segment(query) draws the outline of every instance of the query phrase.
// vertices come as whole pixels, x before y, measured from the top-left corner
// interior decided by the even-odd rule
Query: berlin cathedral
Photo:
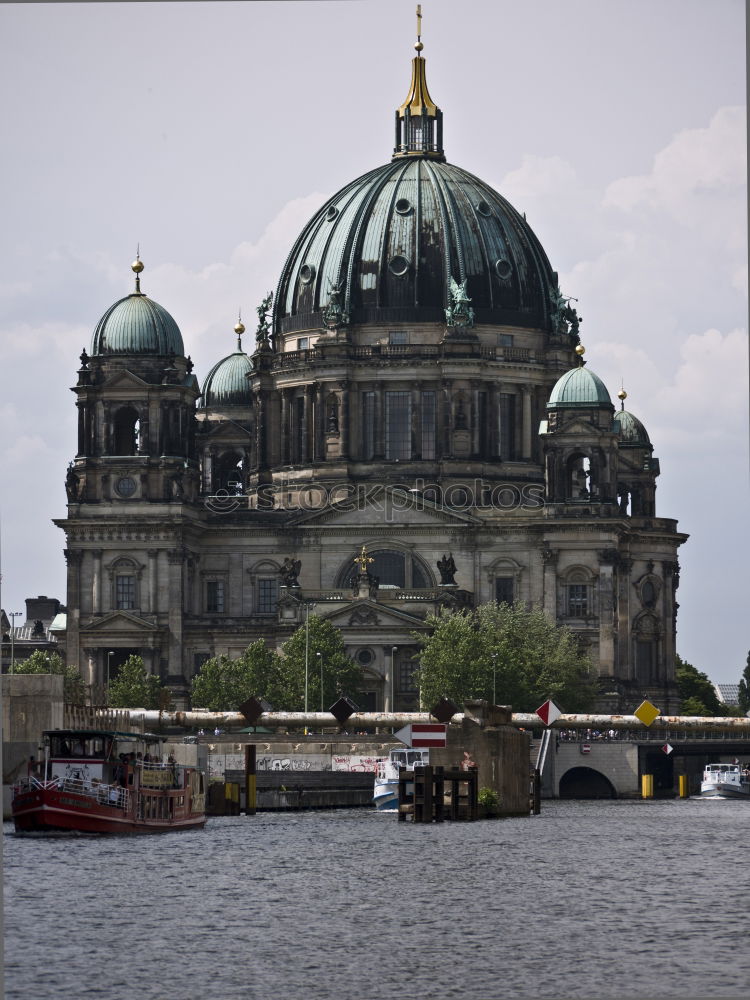
[[[277,648],[313,613],[335,624],[363,675],[357,702],[362,710],[417,710],[420,703],[414,673],[428,615],[494,601],[536,605],[576,634],[599,676],[598,710],[621,713],[649,697],[667,714],[678,710],[674,671],[678,546],[687,539],[672,519],[656,516],[655,491],[660,465],[645,427],[585,364],[577,315],[531,226],[498,192],[445,158],[442,113],[428,92],[425,59],[418,39],[407,96],[396,112],[391,160],[355,179],[322,205],[291,247],[273,294],[260,304],[254,334],[236,324],[236,348],[199,380],[171,313],[141,290],[143,262],[134,261],[135,289],[105,310],[77,372],[78,443],[67,474],[68,516],[56,522],[67,537],[67,661],[79,664],[88,683],[102,683],[133,652],[172,689],[176,706],[187,707],[191,680],[207,657],[239,654],[258,638]]]

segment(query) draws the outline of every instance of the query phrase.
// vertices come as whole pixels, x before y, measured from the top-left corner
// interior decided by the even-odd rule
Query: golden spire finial
[[[417,41],[414,47],[418,53],[421,52],[424,46],[421,40],[421,23],[422,19],[421,4],[418,4],[416,9],[417,23]]]
[[[137,244],[136,260],[131,265],[131,269],[136,275],[136,287],[135,289],[136,293],[140,294],[140,274],[144,269],[144,265],[140,259],[139,252],[139,244]]]
[[[422,57],[423,44],[421,39],[422,25],[421,3],[416,6],[417,26],[417,40],[414,46],[416,54],[412,61],[412,74],[408,94],[396,113],[396,140],[393,157],[416,156],[427,156],[441,160],[445,159],[442,141],[442,113],[429,94],[426,78],[426,60]]]
[[[362,544],[361,554],[352,561],[359,566],[361,576],[367,573],[367,565],[373,563],[374,559],[367,554],[366,545]]]
[[[627,397],[627,393],[621,383],[621,388],[617,394],[618,397],[621,401],[621,409],[624,410],[624,401]]]
[[[241,319],[241,308],[238,311],[238,322],[234,325],[234,330],[237,335],[237,350],[240,351],[242,350],[241,340],[241,336],[245,331],[245,327]]]

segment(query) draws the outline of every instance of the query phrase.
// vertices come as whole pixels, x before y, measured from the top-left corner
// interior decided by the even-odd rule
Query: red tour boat
[[[149,833],[201,827],[205,824],[205,778],[201,771],[165,760],[162,751],[163,737],[102,730],[70,729],[44,732],[45,753],[43,761],[30,761],[28,775],[16,782],[13,788],[12,813],[16,832],[73,831],[89,833]]]

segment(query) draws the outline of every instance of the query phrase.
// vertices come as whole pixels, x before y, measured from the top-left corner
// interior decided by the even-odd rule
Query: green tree
[[[206,660],[192,681],[192,705],[214,711],[234,711],[251,696],[262,697],[274,703],[273,696],[276,692],[276,680],[278,672],[278,656],[267,647],[261,638],[248,647],[239,658],[233,659],[224,655]]]
[[[58,653],[39,650],[35,650],[27,659],[15,662],[14,672],[26,674],[33,673],[53,674],[62,675],[64,679],[64,701],[69,704],[84,704],[86,700],[86,687],[78,667],[74,665],[66,666],[62,658]]]
[[[675,678],[681,703],[681,714],[712,717],[729,715],[727,709],[717,695],[713,684],[707,675],[682,659],[678,654],[675,659]]]
[[[328,621],[314,615],[309,617],[307,642],[308,707],[310,711],[320,711],[321,701],[325,711],[344,693],[354,696],[361,678],[361,668],[346,654],[341,631]],[[275,707],[293,711],[303,710],[305,705],[306,643],[306,629],[303,624],[283,645],[278,665],[277,686],[268,699]],[[321,669],[323,677],[322,695],[321,699]]]
[[[588,658],[582,654],[572,631],[551,622],[540,607],[529,610],[519,603],[513,605],[489,603],[472,610],[431,616],[427,620],[433,631],[428,637],[417,636],[423,644],[418,675],[422,703],[429,708],[445,695],[459,704],[478,698],[511,705],[515,711],[534,711],[546,698],[552,698],[558,706],[569,712],[584,711],[590,707],[596,694],[596,685]]]
[[[738,702],[741,713],[744,714],[750,711],[750,650],[747,656],[746,665],[739,683],[739,689]]]
[[[108,693],[108,703],[111,708],[137,708],[156,709],[160,708],[160,701],[163,689],[160,679],[155,675],[147,673],[142,658],[136,655],[131,655],[120,668],[116,677],[110,681]]]

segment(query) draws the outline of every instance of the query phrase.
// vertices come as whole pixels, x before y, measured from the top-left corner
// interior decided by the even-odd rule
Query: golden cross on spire
[[[367,570],[367,565],[373,563],[374,559],[367,555],[366,545],[362,545],[361,554],[352,561],[359,566],[360,574],[366,574]]]
[[[416,9],[417,23],[417,33],[418,41],[421,40],[421,21],[422,19],[421,4],[418,4]]]

